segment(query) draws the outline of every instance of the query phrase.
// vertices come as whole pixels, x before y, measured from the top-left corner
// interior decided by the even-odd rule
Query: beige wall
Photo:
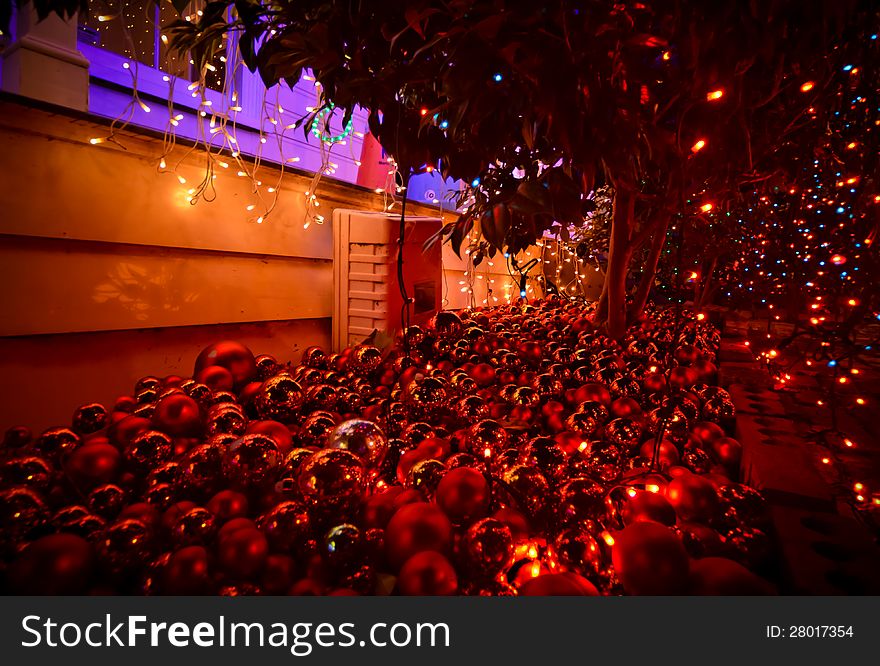
[[[125,150],[111,144],[89,145],[89,138],[107,133],[84,117],[52,113],[0,99],[0,342],[0,430],[19,423],[38,429],[68,423],[75,406],[92,400],[110,404],[116,396],[129,392],[135,379],[148,374],[190,374],[195,356],[206,345],[218,339],[239,339],[257,352],[272,353],[283,361],[299,359],[301,349],[314,343],[329,347],[333,298],[331,224],[315,225],[304,231],[304,196],[311,178],[290,173],[283,177],[278,207],[262,225],[244,207],[255,202],[246,179],[235,176],[235,168],[217,170],[217,200],[192,206],[185,201],[187,187],[201,177],[200,156],[179,148],[166,161],[184,160],[180,170],[190,183],[182,186],[174,176],[156,173],[161,140],[127,131],[121,138]],[[319,190],[325,218],[334,207],[380,210],[383,198],[363,189],[326,181]],[[268,167],[259,175],[267,184],[278,179],[278,171]],[[431,209],[413,205],[413,214],[433,214]]]

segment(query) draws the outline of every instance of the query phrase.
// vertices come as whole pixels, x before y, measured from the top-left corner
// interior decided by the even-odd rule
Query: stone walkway
[[[820,595],[847,594],[880,594],[880,550],[877,527],[880,511],[868,495],[859,503],[854,478],[864,484],[866,493],[880,489],[880,442],[876,431],[880,428],[876,409],[838,411],[837,428],[847,436],[831,434],[832,424],[829,408],[816,405],[821,395],[816,377],[805,367],[792,371],[792,391],[774,391],[770,375],[757,361],[746,341],[750,326],[767,328],[767,323],[730,320],[726,321],[720,357],[719,382],[730,392],[738,411],[735,437],[743,444],[742,480],[760,490],[770,501],[780,555],[779,572],[782,593]],[[870,399],[880,402],[880,389]]]

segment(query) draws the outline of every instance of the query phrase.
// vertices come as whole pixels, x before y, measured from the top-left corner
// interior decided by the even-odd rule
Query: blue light
[[[837,365],[837,361],[836,360],[832,360],[827,363],[828,367],[834,367]]]
[[[843,71],[847,72],[852,70],[853,69],[853,65],[848,64],[843,67]]]
[[[527,297],[526,296],[526,292],[525,290],[521,290],[520,292],[520,296],[523,298]]]
[[[480,182],[480,178],[478,177],[474,179],[473,179],[470,186],[475,187],[479,186]]]
[[[504,79],[503,78],[502,74],[498,73],[496,73],[495,75],[494,73],[493,80],[496,82],[500,82]]]
[[[447,120],[444,120],[440,122],[439,127],[442,129],[447,129],[449,124]]]
[[[845,208],[841,206],[836,209],[836,211],[839,215],[840,214],[845,212]]]

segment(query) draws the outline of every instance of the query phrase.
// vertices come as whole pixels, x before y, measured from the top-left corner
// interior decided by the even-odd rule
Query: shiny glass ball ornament
[[[355,525],[348,523],[344,523],[332,527],[325,535],[320,545],[323,558],[331,568],[338,573],[352,573],[358,570],[362,565],[366,548],[366,544],[361,530]]]
[[[423,328],[416,325],[406,327],[404,334],[406,342],[411,348],[421,346],[426,338],[426,334]]]
[[[238,403],[238,398],[232,392],[226,391],[215,391],[206,403],[209,406],[223,405],[232,406],[236,408],[243,413],[243,408]]]
[[[200,353],[195,362],[193,376],[196,377],[208,368],[215,366],[222,367],[230,373],[235,386],[239,388],[256,377],[257,369],[254,354],[244,345],[235,341],[221,341],[208,346]]]
[[[700,411],[700,407],[695,396],[691,394],[685,394],[674,398],[670,397],[665,398],[661,404],[666,409],[672,409],[684,415],[688,422],[693,422],[699,419]]]
[[[338,398],[337,389],[327,384],[314,384],[306,388],[304,402],[308,409],[316,409],[332,411],[336,409]]]
[[[196,507],[186,512],[176,520],[171,530],[171,538],[178,546],[201,545],[207,544],[213,536],[217,529],[216,520],[213,514],[203,507]]]
[[[108,571],[114,574],[120,574],[132,571],[150,559],[153,552],[153,536],[148,528],[143,522],[133,519],[125,519],[108,525],[101,537],[96,544],[98,556],[102,565]]]
[[[607,421],[609,417],[609,412],[607,407],[601,402],[593,400],[587,400],[578,404],[575,411],[589,416],[599,425],[604,425]]]
[[[730,508],[741,523],[761,529],[768,527],[770,522],[768,502],[759,491],[747,485],[735,483],[731,483],[720,487],[717,492],[723,507]]]
[[[489,415],[489,410],[484,399],[475,395],[469,395],[458,400],[453,404],[452,413],[460,421],[466,423],[471,423],[486,419]]]
[[[355,454],[367,467],[378,468],[386,457],[388,450],[388,439],[380,427],[371,421],[360,419],[351,419],[340,424],[330,433],[327,446],[333,449],[343,449]]]
[[[53,475],[52,465],[46,459],[36,456],[27,456],[20,458],[12,458],[4,461],[0,467],[0,488],[8,488],[14,486],[26,486],[38,492],[47,490],[51,483]]]
[[[615,397],[627,397],[637,399],[641,397],[641,384],[635,379],[629,376],[625,376],[617,379],[611,383],[610,390]]]
[[[625,457],[624,452],[612,445],[602,448],[596,448],[591,450],[587,456],[586,474],[607,483],[617,480],[624,472],[625,467],[624,462]]]
[[[515,396],[520,387],[514,383],[510,383],[501,387],[498,392],[498,397],[505,402],[509,404],[514,404]]]
[[[268,436],[257,433],[244,435],[231,445],[227,451],[224,460],[224,472],[227,478],[234,486],[248,488],[265,486],[275,481],[280,470],[283,457],[275,440]]]
[[[598,369],[592,369],[591,376],[595,382],[609,386],[613,385],[615,381],[623,377],[621,370],[615,366]]]
[[[306,460],[311,457],[315,450],[301,447],[291,449],[286,455],[279,474],[280,478],[297,478],[301,467]]]
[[[206,430],[209,435],[214,435],[224,433],[238,435],[243,435],[247,428],[248,420],[239,407],[228,403],[215,404],[215,405],[209,409],[206,421]]]
[[[340,387],[337,393],[337,409],[340,413],[347,414],[356,414],[363,410],[364,403],[364,399],[361,394]]]
[[[697,385],[694,390],[700,398],[705,402],[715,398],[722,398],[731,399],[730,394],[724,389],[718,386],[713,386]]]
[[[435,377],[426,377],[410,384],[406,389],[405,402],[413,409],[416,414],[429,416],[437,413],[446,406],[447,398],[447,388],[445,382]]]
[[[448,310],[444,310],[437,313],[429,322],[429,329],[437,336],[441,338],[453,338],[459,335],[462,329],[462,321],[458,314]]]
[[[462,452],[450,455],[445,461],[446,467],[449,469],[454,469],[460,467],[472,467],[481,471],[485,471],[483,463],[471,454]]]
[[[549,485],[543,474],[533,467],[518,465],[505,472],[503,478],[505,489],[510,496],[513,505],[531,519],[539,519],[545,512],[549,499]]]
[[[163,512],[179,502],[181,499],[181,488],[169,484],[163,483],[151,486],[145,490],[142,497],[144,501],[153,506],[159,511]]]
[[[258,520],[258,526],[265,535],[273,551],[283,553],[295,553],[303,549],[310,538],[313,524],[306,506],[300,502],[294,501],[283,501],[273,507]]]
[[[153,430],[146,430],[134,436],[125,450],[124,454],[127,466],[137,473],[144,474],[170,460],[173,454],[173,444],[171,438],[164,433]]]
[[[380,366],[382,362],[382,352],[376,347],[369,345],[359,345],[352,353],[349,359],[349,366],[356,375],[363,376],[367,376],[373,374]]]
[[[105,519],[110,520],[115,518],[121,511],[126,504],[127,494],[123,488],[114,484],[104,484],[93,489],[89,494],[87,498],[87,502],[91,512],[100,516]]]
[[[97,515],[89,513],[66,521],[57,528],[59,533],[72,534],[78,536],[90,542],[95,542],[103,533],[106,528],[106,521]]]
[[[74,413],[72,421],[72,427],[75,432],[82,434],[90,434],[98,431],[106,427],[108,420],[108,413],[106,408],[102,405],[98,403],[89,403],[78,407]]]
[[[414,448],[420,443],[426,439],[436,437],[437,434],[434,426],[424,422],[415,422],[409,424],[402,433],[400,438],[406,445],[409,449]]]
[[[264,381],[270,377],[273,376],[281,371],[281,366],[273,355],[261,354],[255,357],[256,373],[256,379],[259,381]]]
[[[186,394],[200,404],[207,404],[214,393],[208,386],[202,383],[194,382],[192,384],[182,385],[180,386]]]
[[[568,570],[574,571],[592,580],[596,576],[607,566],[604,553],[597,539],[589,530],[582,526],[577,526],[562,531],[553,542],[553,549],[562,565]]]
[[[278,421],[284,423],[290,423],[297,420],[304,398],[301,386],[289,374],[279,374],[265,381],[258,390],[254,398],[254,405],[261,419]]]
[[[571,413],[565,420],[565,427],[570,431],[575,433],[585,439],[593,437],[601,429],[601,424],[598,420],[588,413],[580,412],[576,411]]]
[[[300,490],[303,497],[310,506],[323,508],[346,507],[361,496],[364,490],[366,474],[363,463],[354,453],[340,449],[325,449],[315,453],[301,465],[298,479]]]
[[[9,540],[14,542],[23,539],[43,526],[49,520],[49,511],[41,495],[31,488],[24,486],[16,486],[0,491],[0,543]]]
[[[529,386],[520,386],[513,391],[510,402],[511,404],[525,407],[532,407],[537,406],[540,402],[540,397],[536,390]]]
[[[62,461],[81,445],[81,440],[79,435],[69,428],[59,427],[46,429],[34,442],[33,447],[34,452],[44,458],[57,462]]]
[[[692,448],[685,450],[681,457],[682,464],[696,474],[704,474],[708,473],[712,466],[712,461],[707,453],[699,449]]]
[[[136,394],[144,390],[150,389],[155,390],[159,389],[163,383],[158,377],[152,376],[146,376],[138,379],[134,386],[134,393]]]
[[[150,471],[146,477],[146,485],[149,486],[157,485],[161,483],[166,483],[174,485],[179,483],[183,467],[180,462],[173,460],[162,464],[158,467]]]
[[[477,382],[469,376],[462,374],[455,374],[450,379],[450,386],[460,394],[466,395],[475,393],[478,388]]]
[[[549,437],[537,437],[528,441],[522,453],[523,464],[536,466],[545,476],[548,480],[554,482],[563,476],[568,464],[567,456],[557,442]]]
[[[613,368],[619,371],[624,368],[624,364],[618,356],[605,350],[602,350],[593,363],[596,368],[601,369]]]
[[[307,367],[322,369],[329,367],[327,354],[325,353],[323,349],[317,346],[312,346],[304,349],[301,359],[301,364]]]
[[[562,395],[563,389],[563,385],[559,378],[552,374],[548,373],[544,373],[536,376],[531,383],[531,388],[537,393],[538,397],[542,400],[554,399]]]
[[[491,419],[486,419],[476,423],[469,429],[467,443],[469,452],[479,459],[490,460],[501,451],[506,448],[509,442],[509,435],[501,424]]]
[[[225,481],[224,460],[228,446],[217,442],[198,445],[187,451],[180,463],[180,482],[185,488],[190,489],[198,494],[207,496],[219,490]]]
[[[772,541],[765,531],[752,527],[742,526],[735,529],[726,535],[725,540],[730,556],[752,571],[760,571],[769,563],[773,549]]]
[[[642,433],[642,429],[638,422],[632,419],[626,418],[617,418],[609,422],[604,429],[604,437],[612,444],[625,450],[630,450],[638,446],[641,440]]]
[[[444,463],[438,460],[432,459],[417,461],[410,469],[407,476],[407,487],[411,488],[419,492],[426,501],[431,501],[434,497],[437,487],[448,469]]]
[[[601,484],[588,477],[580,477],[569,480],[560,487],[557,500],[555,502],[555,508],[557,519],[560,525],[575,527],[587,520],[597,521],[605,514],[605,490]]]
[[[703,420],[719,423],[725,422],[734,418],[736,414],[736,409],[734,403],[728,398],[721,396],[716,396],[707,400],[702,407],[702,416]]]
[[[655,435],[662,432],[661,436],[679,446],[683,445],[687,440],[690,430],[689,419],[679,408],[658,407],[647,414],[647,424],[649,432]]]
[[[7,429],[4,434],[0,451],[5,453],[14,452],[18,452],[31,443],[33,436],[32,431],[25,426],[14,426]]]
[[[337,427],[337,421],[331,414],[323,412],[318,412],[312,414],[305,419],[297,435],[300,446],[305,447],[323,447],[327,444],[330,433]]]
[[[505,523],[493,518],[483,518],[470,526],[465,533],[460,546],[462,563],[465,570],[470,578],[483,581],[495,579],[512,565],[515,551],[511,530]]]

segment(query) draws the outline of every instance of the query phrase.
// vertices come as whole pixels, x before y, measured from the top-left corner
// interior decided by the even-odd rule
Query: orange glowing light
[[[702,313],[699,313],[697,316],[697,320],[699,321],[703,321],[705,319],[706,315]]]
[[[814,82],[810,81],[808,81],[801,85],[800,90],[805,93],[808,92],[813,89],[814,85]]]
[[[662,55],[662,60],[667,61],[669,61],[671,57],[671,53],[669,51],[665,51]]]
[[[825,457],[826,458],[822,458],[822,463],[825,464],[830,464],[830,462],[831,462],[829,458]]]
[[[693,153],[695,153],[699,151],[706,146],[706,142],[704,139],[700,139],[693,145],[691,149]]]
[[[857,142],[853,141],[855,142],[851,142],[846,146],[847,148],[848,149],[853,149],[858,145]]]
[[[703,204],[700,208],[701,211],[705,213],[711,211],[713,208],[713,204],[709,203],[705,203],[707,204]]]
[[[858,301],[855,299],[850,299],[846,302],[851,306],[854,306],[858,304]]]
[[[865,400],[862,398],[857,398],[856,401],[856,403],[860,405],[860,406],[865,404]]]
[[[840,265],[845,264],[847,260],[845,256],[838,254],[834,254],[830,259],[831,263],[835,265]]]
[[[718,89],[707,93],[707,100],[712,101],[720,99],[724,93],[723,89]]]

